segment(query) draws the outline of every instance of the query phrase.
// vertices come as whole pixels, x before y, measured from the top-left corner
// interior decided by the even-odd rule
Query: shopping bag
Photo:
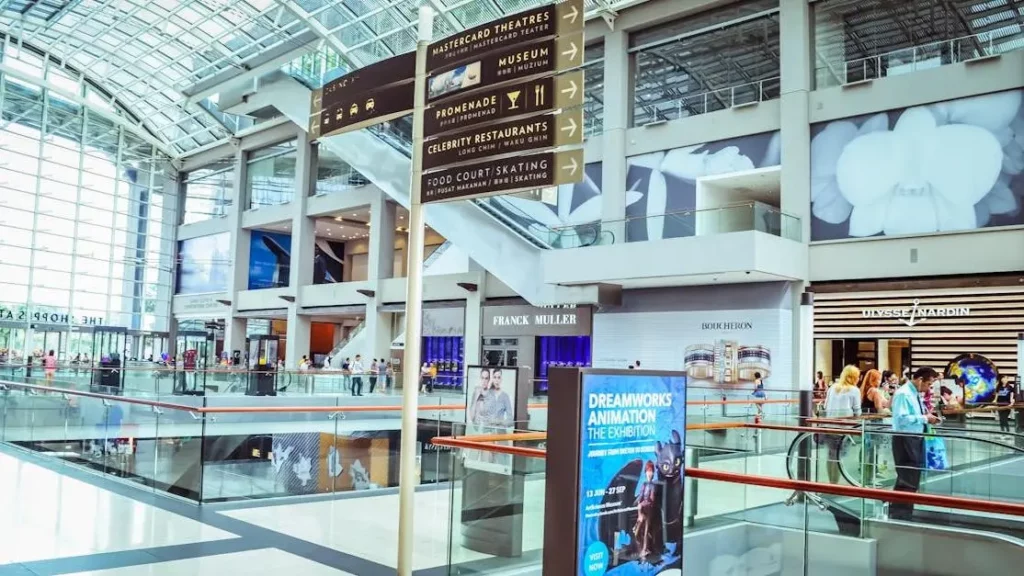
[[[943,438],[929,434],[925,439],[925,466],[927,470],[937,471],[948,470],[950,467],[945,443]]]

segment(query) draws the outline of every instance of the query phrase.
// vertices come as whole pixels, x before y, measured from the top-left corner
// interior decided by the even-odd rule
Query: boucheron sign
[[[862,310],[862,316],[866,318],[893,318],[909,327],[913,327],[926,321],[930,318],[969,317],[970,313],[970,307],[952,306],[935,307],[931,306],[922,306],[919,299],[914,299],[910,308],[879,308]]]

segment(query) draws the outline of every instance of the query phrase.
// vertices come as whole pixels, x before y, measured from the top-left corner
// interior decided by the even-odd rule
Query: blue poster
[[[290,235],[273,233],[255,230],[251,232],[248,290],[256,289],[285,287],[289,286],[291,239]]]
[[[680,574],[682,565],[682,525],[686,391],[686,376],[584,373],[583,380],[578,524],[579,530],[577,542],[578,576]]]

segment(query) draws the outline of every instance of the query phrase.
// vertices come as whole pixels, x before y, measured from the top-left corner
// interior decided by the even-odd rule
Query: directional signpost
[[[582,154],[577,151],[536,152],[583,144],[583,120],[580,108],[583,100],[583,71],[558,74],[584,64],[583,0],[572,0],[510,16],[463,32],[429,45],[427,62],[429,78],[426,98],[431,104],[423,116],[425,143],[422,151],[422,168],[430,172],[421,176],[422,199],[425,203],[478,197],[582,181]]]
[[[317,134],[351,130],[406,113],[408,99],[397,92],[413,77],[412,173],[410,191],[407,287],[404,366],[415,368],[421,361],[424,218],[424,203],[480,197],[578,182],[583,180],[583,72],[570,70],[582,66],[584,58],[584,0],[567,1],[512,15],[432,43],[433,11],[427,6],[420,6],[417,50],[411,75],[406,60],[390,59],[393,65],[344,77],[329,92],[326,86],[315,109]],[[412,576],[416,437],[419,383],[416,369],[404,370],[399,502],[398,576]],[[367,114],[367,103],[373,97],[373,114]]]

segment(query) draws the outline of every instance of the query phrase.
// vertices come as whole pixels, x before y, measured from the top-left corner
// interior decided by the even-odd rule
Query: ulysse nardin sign
[[[931,318],[948,317],[966,317],[970,315],[970,307],[939,307],[921,306],[920,299],[914,299],[911,307],[897,308],[862,309],[862,316],[866,318],[893,318],[909,327],[913,327]]]

